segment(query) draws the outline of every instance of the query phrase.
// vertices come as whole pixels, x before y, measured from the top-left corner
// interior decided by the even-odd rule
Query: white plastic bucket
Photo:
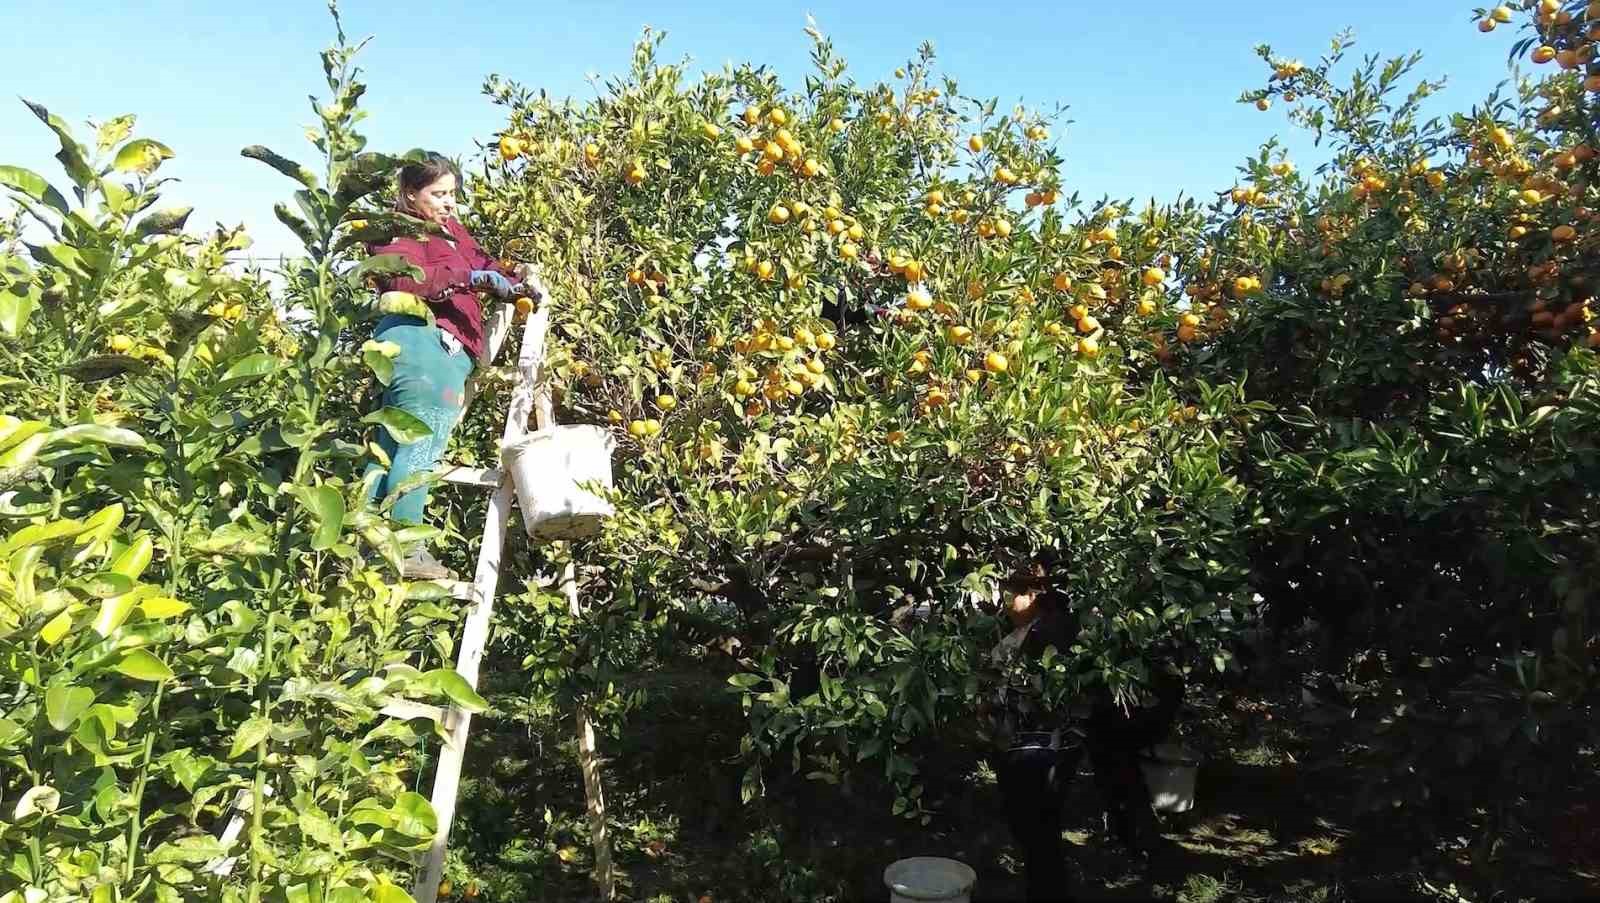
[[[884,881],[891,893],[890,903],[970,903],[970,896],[976,882],[976,872],[964,863],[943,857],[913,857],[896,861],[885,870]]]
[[[604,521],[615,512],[611,505],[599,496],[583,488],[581,484],[597,484],[607,489],[613,486],[611,460],[614,442],[608,431],[593,425],[564,425],[533,432],[502,447],[502,460],[513,479],[526,530],[531,537],[542,540],[576,539],[598,532]]]
[[[1186,749],[1176,744],[1161,744],[1152,748],[1150,752],[1140,757],[1140,766],[1149,791],[1152,808],[1158,811],[1176,813],[1189,811],[1194,803],[1198,758]]]

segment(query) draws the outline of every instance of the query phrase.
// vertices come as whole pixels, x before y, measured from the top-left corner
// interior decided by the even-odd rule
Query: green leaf
[[[19,284],[0,291],[0,332],[10,336],[19,336],[32,313],[38,307],[39,293],[36,288]]]
[[[70,210],[64,196],[41,176],[30,170],[14,166],[0,165],[0,185],[18,192],[32,200],[46,205],[64,215]]]
[[[373,888],[372,903],[416,903],[415,899],[405,890],[384,880],[380,884]]]
[[[91,357],[63,367],[60,372],[84,383],[91,383],[111,378],[124,373],[143,374],[149,370],[149,365],[146,361],[126,355],[112,354]]]
[[[14,744],[28,735],[27,731],[15,722],[5,718],[0,718],[0,750],[9,748]]]
[[[63,166],[68,175],[80,189],[86,188],[96,178],[88,165],[83,147],[76,142],[65,123],[58,117],[51,113],[43,106],[24,99],[24,104],[56,134],[61,147],[55,157]]]
[[[297,205],[308,223],[316,230],[318,235],[326,234],[331,228],[327,207],[330,201],[326,193],[318,189],[304,189],[293,193]]]
[[[154,549],[153,539],[148,532],[140,532],[112,562],[110,568],[112,572],[137,580],[141,576],[152,560]]]
[[[147,448],[147,442],[140,434],[128,429],[97,424],[78,424],[55,432],[50,435],[49,445],[53,446],[65,444],[70,445],[93,444],[138,449]]]
[[[82,278],[90,278],[95,275],[90,263],[78,249],[70,245],[58,243],[52,243],[41,245],[27,245],[31,256],[38,262],[63,269]]]
[[[382,385],[387,386],[392,382],[394,370],[394,362],[378,350],[368,349],[363,352],[363,360],[372,371]]]
[[[103,599],[93,629],[103,637],[108,637],[123,624],[131,613],[137,600],[131,592]]]
[[[176,863],[205,863],[227,854],[227,848],[217,838],[209,834],[194,834],[161,844],[148,854],[147,861],[154,865]]]
[[[70,686],[52,686],[45,693],[45,706],[47,719],[52,727],[58,731],[68,731],[77,721],[84,711],[93,704],[95,697],[94,691],[86,687]]]
[[[235,362],[223,375],[216,387],[218,391],[224,391],[253,381],[275,372],[279,367],[279,360],[274,356],[264,352],[250,355]]]
[[[126,516],[126,509],[121,503],[115,502],[101,508],[84,520],[84,525],[90,531],[87,536],[79,540],[80,545],[88,540],[91,535],[95,541],[103,541],[109,539]]]
[[[191,548],[198,552],[210,554],[223,554],[239,556],[259,556],[269,554],[272,547],[266,537],[259,531],[237,523],[223,524],[207,536],[191,543]]]
[[[277,202],[273,208],[275,216],[287,227],[293,232],[307,249],[318,247],[320,243],[318,238],[307,223],[282,202]]]
[[[119,215],[129,215],[129,204],[134,201],[135,196],[129,188],[114,182],[102,182],[101,186],[103,198],[102,203],[105,211]]]
[[[228,756],[229,760],[237,758],[245,752],[254,748],[269,735],[272,726],[269,720],[260,716],[253,716],[241,724],[236,734]]]
[[[48,646],[54,646],[68,633],[72,626],[75,612],[84,608],[81,604],[68,607],[60,612],[39,630],[39,638]]]
[[[134,649],[125,653],[113,666],[115,670],[134,679],[155,682],[165,681],[174,677],[174,673],[168,665],[155,655],[143,649]]]
[[[411,683],[410,687],[445,696],[457,707],[470,712],[476,713],[484,711],[488,706],[487,701],[477,693],[462,675],[450,668],[441,668],[426,672]]]
[[[405,257],[398,254],[381,254],[368,257],[349,271],[347,278],[353,282],[359,282],[369,277],[404,276],[420,281],[425,278],[425,273]]]
[[[107,151],[129,137],[136,122],[136,117],[132,114],[125,114],[109,120],[101,125],[97,132],[96,140],[98,149],[102,152]]]
[[[361,419],[363,423],[375,423],[381,425],[398,445],[408,445],[432,436],[432,429],[418,417],[397,407],[388,406]]]
[[[383,314],[398,314],[418,317],[430,325],[434,325],[435,318],[431,308],[417,296],[409,292],[387,291],[380,294],[374,307],[377,312]]]
[[[307,490],[300,494],[300,501],[312,512],[317,522],[317,528],[312,540],[311,549],[319,551],[326,550],[337,543],[344,527],[344,520],[346,511],[343,496],[331,486],[318,486]]]
[[[187,603],[169,596],[153,596],[140,600],[139,605],[142,615],[152,620],[163,620],[180,616],[190,610],[191,606]]]
[[[119,171],[147,175],[154,172],[164,160],[171,159],[174,155],[170,148],[158,141],[146,138],[131,140],[120,148],[114,158],[112,166]]]
[[[14,551],[36,545],[47,545],[79,535],[89,528],[85,523],[72,519],[62,520],[28,526],[11,535],[0,548],[0,558],[9,557]]]
[[[135,234],[142,238],[160,234],[169,234],[181,231],[192,212],[193,207],[175,207],[158,210],[141,218],[134,228]]]
[[[95,598],[106,599],[130,593],[134,588],[134,581],[127,576],[108,571],[91,575],[76,582],[86,593]],[[147,591],[154,592],[154,587],[145,587]]]
[[[314,808],[306,808],[299,812],[297,818],[299,828],[304,835],[314,842],[331,850],[338,851],[343,850],[343,838],[336,824],[326,813]]]
[[[30,420],[22,420],[6,415],[0,415],[0,452],[3,452],[46,428],[46,421]]]
[[[451,597],[451,587],[441,582],[433,581],[418,581],[404,584],[404,598],[411,602],[424,602],[432,600],[440,600]]]
[[[432,839],[437,829],[437,816],[428,800],[417,793],[408,791],[400,794],[396,799],[390,810],[394,818],[394,828],[401,833],[412,837]]]
[[[356,155],[339,178],[334,197],[335,203],[342,208],[348,208],[362,198],[385,187],[401,163],[396,158],[380,153],[369,152]]]
[[[189,749],[178,749],[162,757],[161,763],[167,768],[182,787],[192,793],[202,778],[215,767],[215,760],[208,756],[195,756]]]
[[[408,546],[432,541],[443,535],[443,531],[435,526],[424,524],[416,524],[403,527],[395,533],[396,540],[402,544]]]
[[[318,184],[318,180],[314,173],[303,165],[288,159],[261,145],[251,145],[240,150],[242,156],[260,161],[308,188],[315,188]]]

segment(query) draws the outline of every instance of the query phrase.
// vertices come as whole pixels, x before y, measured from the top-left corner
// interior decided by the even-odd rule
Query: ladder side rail
[[[498,303],[493,305],[485,321],[485,342],[476,361],[476,371],[466,384],[463,402],[457,417],[458,424],[464,418],[479,390],[479,381],[482,371],[492,366],[510,333],[515,319],[515,308],[512,304]]]
[[[474,689],[478,682],[481,659],[486,648],[505,536],[510,523],[515,491],[511,481],[502,468],[500,481],[490,502],[474,578],[473,606],[465,622],[456,670]],[[431,802],[437,818],[436,834],[430,847],[427,863],[412,891],[417,903],[434,903],[443,874],[449,836],[451,832],[472,714],[453,709],[445,725],[446,735],[436,770]],[[517,380],[501,441],[508,442],[525,435],[541,364],[549,319],[548,306],[541,306],[524,327],[522,345],[517,364]]]
[[[474,576],[475,604],[465,626],[456,670],[476,688],[481,658],[485,649],[498,579],[500,551],[515,495],[512,482],[501,467],[501,479],[490,506],[489,520],[485,527],[485,540],[481,546],[478,566]],[[526,324],[517,366],[517,379],[502,436],[502,444],[512,442],[526,434],[542,363],[549,320],[548,307],[542,307]],[[488,541],[491,530],[495,535],[494,542]]]
[[[485,336],[486,340],[477,362],[480,367],[487,367],[493,364],[510,333],[515,320],[515,306],[508,303],[495,303],[486,320]]]

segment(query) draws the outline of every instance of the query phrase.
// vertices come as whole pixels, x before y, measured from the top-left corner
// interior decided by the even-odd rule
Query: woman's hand
[[[509,279],[500,273],[490,270],[475,270],[470,273],[470,283],[473,287],[487,289],[500,298],[509,299],[515,292],[515,287]]]

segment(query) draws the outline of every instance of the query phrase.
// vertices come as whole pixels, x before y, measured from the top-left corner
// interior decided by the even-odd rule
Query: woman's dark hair
[[[454,162],[440,153],[429,151],[418,155],[404,164],[398,172],[394,205],[396,210],[407,215],[418,216],[418,212],[408,200],[408,195],[423,189],[447,174],[455,175],[459,184],[460,176]]]

